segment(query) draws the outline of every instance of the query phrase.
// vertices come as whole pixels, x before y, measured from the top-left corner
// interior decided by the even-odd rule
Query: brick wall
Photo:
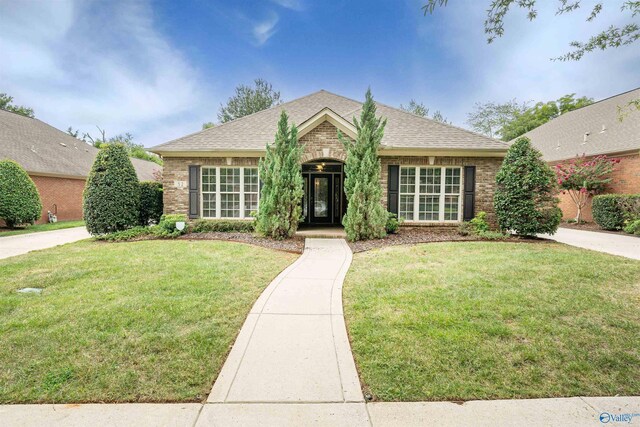
[[[640,154],[630,154],[632,155],[618,156],[612,155],[608,157],[620,158],[621,162],[615,166],[615,170],[612,174],[612,180],[609,184],[605,193],[634,194],[640,193]],[[560,206],[562,210],[564,219],[574,219],[578,210],[568,194],[559,194]],[[593,219],[591,205],[591,199],[582,211],[582,216],[583,220],[591,222]],[[553,162],[552,166],[556,164],[558,162]]]
[[[493,196],[496,188],[495,179],[497,173],[504,159],[493,157],[434,157],[433,166],[476,166],[475,210],[475,212],[485,211],[488,217],[488,221],[494,225],[496,224],[493,202]],[[381,170],[381,182],[383,190],[383,202],[386,208],[387,204],[388,165],[430,166],[429,156],[421,157],[406,156],[398,157],[386,157],[381,157],[382,172]],[[463,168],[461,182],[464,183],[464,170]]]
[[[250,158],[234,157],[232,158],[165,158],[163,178],[164,182],[164,204],[166,213],[188,213],[188,165],[253,166],[258,164],[258,158]],[[483,211],[488,212],[490,222],[495,222],[493,207],[493,196],[495,189],[495,176],[502,162],[502,158],[446,157],[436,157],[434,164],[441,166],[459,166],[476,165],[476,212]],[[346,157],[346,153],[342,144],[338,139],[336,127],[328,122],[324,122],[299,139],[304,146],[302,161],[307,162],[316,159],[326,158],[344,161]],[[382,168],[381,173],[381,179],[383,190],[383,202],[386,208],[387,172],[388,164],[409,165],[429,165],[429,157],[381,157]],[[184,184],[183,188],[176,186],[176,182]]]
[[[48,222],[47,210],[54,212],[57,206],[57,215],[58,221],[73,220],[79,220],[83,218],[82,202],[83,198],[83,192],[85,185],[85,179],[77,179],[37,176],[31,176],[39,192],[43,208],[42,215],[38,223],[44,223]]]

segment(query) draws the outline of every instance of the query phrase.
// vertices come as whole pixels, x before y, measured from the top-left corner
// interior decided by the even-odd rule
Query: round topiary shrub
[[[154,181],[144,181],[140,183],[140,220],[139,225],[146,226],[152,223],[158,224],[163,213],[163,188],[162,183]]]
[[[528,138],[523,137],[516,140],[509,149],[505,157],[502,165],[496,177],[497,188],[494,197],[494,205],[499,225],[502,230],[510,230],[519,235],[528,236],[534,236],[539,233],[555,233],[562,217],[562,213],[558,206],[558,201],[555,195],[555,175],[552,169],[543,161],[541,152],[532,147]]]
[[[139,221],[140,199],[140,188],[138,179],[125,147],[119,144],[110,144],[100,150],[92,167],[84,192],[84,217],[87,229],[93,235],[108,233],[123,230],[138,225]]]
[[[38,191],[33,181],[22,167],[14,161],[10,160],[0,160],[0,219],[4,220],[7,226],[11,228],[17,225],[34,223],[41,216],[42,206]]]

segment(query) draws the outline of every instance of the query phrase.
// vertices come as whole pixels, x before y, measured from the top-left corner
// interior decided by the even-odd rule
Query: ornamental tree
[[[17,225],[34,223],[40,217],[42,209],[39,193],[33,181],[22,167],[14,161],[10,160],[0,160],[0,217],[10,229]]]
[[[539,233],[555,233],[563,215],[558,207],[558,200],[554,195],[556,191],[554,171],[543,161],[541,152],[531,146],[529,139],[525,137],[520,137],[512,144],[505,157],[502,165],[496,177],[497,188],[494,197],[494,205],[499,225],[502,230],[510,230],[519,235],[528,236],[534,236]]]
[[[86,184],[83,196],[84,217],[87,229],[92,235],[103,234],[123,230],[138,225],[139,221],[140,197],[140,187],[136,172],[131,162],[126,148],[120,144],[109,144],[98,152]]]
[[[611,180],[610,174],[613,172],[615,166],[620,160],[602,155],[589,159],[584,154],[583,156],[556,165],[555,170],[557,178],[557,182],[563,194],[568,194],[576,206],[577,210],[577,214],[575,220],[579,223],[581,220],[582,210],[592,196],[602,192]]]
[[[288,116],[283,109],[278,124],[278,129],[275,136],[275,142],[271,145],[267,145],[265,158],[260,160],[259,166],[261,179],[263,183],[260,196],[260,204],[256,224],[256,231],[265,236],[280,239],[291,237],[297,230],[302,214],[301,204],[304,184],[300,167],[302,152],[302,147],[298,144],[297,129],[295,125],[288,126]]]
[[[385,227],[388,215],[381,202],[382,198],[382,190],[380,182],[380,161],[377,153],[383,136],[386,119],[376,117],[376,108],[370,89],[366,92],[366,98],[359,121],[355,117],[353,121],[357,131],[356,141],[345,138],[339,132],[339,138],[346,148],[345,177],[344,188],[348,203],[343,223],[348,239],[353,241],[376,238],[381,238],[386,234]]]

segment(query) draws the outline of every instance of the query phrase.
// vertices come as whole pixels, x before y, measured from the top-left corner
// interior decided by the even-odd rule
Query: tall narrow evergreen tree
[[[301,218],[301,203],[303,195],[303,180],[300,167],[302,152],[302,147],[298,144],[297,129],[295,125],[288,126],[288,117],[285,111],[282,111],[278,124],[278,129],[275,136],[275,142],[271,145],[267,145],[265,158],[261,160],[259,166],[262,184],[259,209],[256,225],[256,229],[260,234],[277,239],[282,239],[290,237],[296,232]]]
[[[382,204],[382,190],[380,182],[380,171],[381,167],[377,152],[383,136],[386,119],[376,118],[376,107],[370,89],[366,92],[366,98],[359,121],[354,117],[354,122],[357,132],[357,136],[355,141],[345,138],[339,133],[339,137],[345,147],[347,153],[345,165],[345,193],[348,201],[347,210],[343,223],[348,239],[352,241],[376,238],[382,238],[385,234],[385,227],[388,215]]]

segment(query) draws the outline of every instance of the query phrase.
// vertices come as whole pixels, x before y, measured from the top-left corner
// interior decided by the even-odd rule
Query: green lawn
[[[389,248],[356,254],[344,288],[345,314],[356,362],[365,388],[377,399],[387,401],[454,400],[553,397],[562,396],[637,395],[640,388],[640,262],[556,244],[474,242],[470,243],[439,243]]]
[[[147,241],[115,244],[85,241],[0,261],[0,403],[65,402],[111,402],[200,401],[205,398],[253,302],[273,278],[295,259],[295,255],[236,243],[213,241]],[[17,294],[16,290],[25,287],[44,287],[43,294]]]
[[[62,221],[54,223],[39,224],[29,225],[23,228],[10,229],[4,228],[0,228],[0,238],[2,237],[15,235],[26,234],[36,232],[49,231],[69,228],[76,227],[85,226],[84,221],[80,220],[75,221]]]

